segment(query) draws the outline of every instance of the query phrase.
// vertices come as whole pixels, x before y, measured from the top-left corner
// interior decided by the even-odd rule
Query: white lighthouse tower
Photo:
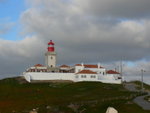
[[[55,68],[56,66],[56,54],[54,46],[55,45],[51,39],[50,42],[48,44],[47,52],[45,54],[45,62],[47,67],[50,68]]]

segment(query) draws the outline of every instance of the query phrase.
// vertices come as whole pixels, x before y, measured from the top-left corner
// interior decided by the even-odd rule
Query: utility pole
[[[121,58],[120,65],[120,69],[121,81],[123,84],[123,77],[122,70],[123,70],[122,67],[123,69],[122,64],[122,60]]]
[[[143,92],[144,91],[143,82],[143,73],[146,71],[142,69],[141,70],[141,91]]]

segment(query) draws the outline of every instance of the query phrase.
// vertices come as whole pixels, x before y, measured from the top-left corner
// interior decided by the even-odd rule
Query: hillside
[[[139,81],[133,81],[133,84],[134,82],[137,86],[137,89],[141,89],[141,82]],[[150,92],[150,85],[144,83],[143,85],[145,90],[149,90]]]
[[[27,83],[23,83],[18,82],[18,78],[8,78],[10,79],[5,79],[0,81],[0,113],[28,113],[32,110],[35,109],[40,113],[105,113],[107,107],[111,106],[115,108],[120,112],[118,113],[149,113],[150,111],[145,111],[134,103],[130,101],[140,93],[130,92],[123,88],[123,86],[121,85],[104,84],[97,82],[90,82],[68,83],[33,83],[35,84]]]

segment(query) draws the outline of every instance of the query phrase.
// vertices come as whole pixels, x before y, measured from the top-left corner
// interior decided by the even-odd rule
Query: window
[[[91,78],[96,78],[96,76],[95,75],[91,75]]]
[[[78,75],[76,75],[76,78],[78,78]]]
[[[86,78],[86,75],[81,75],[81,78]]]

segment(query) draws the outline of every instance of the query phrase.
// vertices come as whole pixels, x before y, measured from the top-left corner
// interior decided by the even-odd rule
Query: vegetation
[[[28,83],[22,84],[18,82],[18,78],[8,78],[10,79],[5,79],[0,81],[0,113],[28,113],[32,110],[35,109],[40,113],[105,113],[107,108],[110,106],[116,108],[119,112],[120,113],[149,113],[149,111],[145,111],[137,105],[136,104],[132,102],[132,99],[136,97],[140,93],[130,92],[125,89],[124,89],[122,85],[119,85],[105,84],[97,82],[89,82],[67,83]]]
[[[133,81],[133,84],[134,82],[137,86],[137,90],[138,88],[140,91],[141,87],[141,82],[139,81]],[[150,85],[149,85],[145,83],[143,83],[143,85],[144,89],[150,91]]]
[[[150,101],[150,96],[146,96],[144,99],[148,101],[149,103]]]

